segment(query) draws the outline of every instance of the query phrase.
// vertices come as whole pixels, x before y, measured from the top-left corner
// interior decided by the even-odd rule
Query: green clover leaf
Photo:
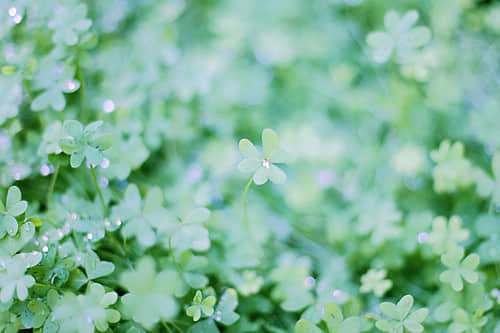
[[[440,274],[440,281],[451,284],[452,288],[457,291],[461,291],[463,288],[463,283],[462,279],[472,284],[476,283],[479,279],[478,273],[475,271],[479,264],[481,258],[476,254],[470,254],[462,260],[464,256],[464,248],[458,247],[447,252],[441,256],[441,260],[444,265],[449,268],[449,269]]]
[[[120,319],[120,313],[116,310],[107,308],[111,305],[115,304],[118,298],[118,294],[114,291],[110,292],[106,292],[103,286],[97,283],[91,283],[88,287],[86,294],[82,294],[76,295],[70,292],[65,293],[63,298],[57,304],[53,312],[54,319],[59,322],[60,327],[60,331],[67,332],[92,333],[96,329],[102,332],[109,329],[109,323],[117,323]]]
[[[0,99],[2,102],[0,105],[0,126],[7,120],[14,117],[18,114],[19,107],[22,101],[22,93],[23,91],[21,83],[21,77],[12,75],[10,76],[0,75]]]
[[[5,303],[11,300],[16,292],[18,300],[25,300],[28,296],[28,289],[35,284],[35,280],[32,275],[25,274],[27,268],[31,267],[30,263],[23,260],[24,253],[23,256],[17,256],[5,259],[0,258],[0,286],[1,290],[0,295],[0,301]],[[39,256],[38,262],[34,261],[36,265],[40,260],[42,256]]]
[[[55,10],[52,18],[48,23],[48,27],[54,31],[53,39],[54,43],[59,43],[63,42],[69,46],[74,45],[78,42],[78,34],[84,32],[89,29],[92,24],[91,20],[86,18],[87,10],[87,6],[81,3],[73,7],[71,4],[57,6]]]
[[[326,324],[328,333],[358,333],[362,331],[361,319],[357,316],[345,318],[339,306],[332,302],[330,302],[325,305],[324,309],[323,320]],[[295,330],[296,333],[321,333],[324,331],[307,319],[301,319],[296,323]]]
[[[438,193],[450,193],[466,187],[472,184],[475,179],[475,173],[470,162],[464,158],[464,145],[460,142],[456,142],[452,145],[449,141],[446,140],[440,143],[439,149],[431,152],[431,158],[436,164],[433,170],[434,190]]]
[[[432,226],[432,231],[429,235],[428,241],[432,246],[434,253],[438,254],[442,254],[448,251],[451,251],[457,247],[457,243],[466,240],[469,236],[469,231],[465,229],[461,228],[461,218],[458,216],[453,216],[449,219],[448,224],[444,217],[439,216],[434,219]]]
[[[42,60],[33,76],[33,90],[42,90],[44,91],[32,100],[31,107],[33,111],[39,111],[51,107],[57,111],[62,111],[66,105],[66,101],[63,93],[72,93],[79,89],[80,85],[79,81],[74,80],[75,70],[72,66],[63,63],[57,62],[48,57]]]
[[[404,295],[397,304],[389,302],[384,302],[380,304],[380,309],[383,314],[391,318],[390,320],[383,319],[377,320],[376,325],[377,328],[384,332],[389,332],[393,333],[402,332],[406,330],[412,333],[418,333],[423,332],[424,328],[421,324],[425,319],[429,312],[427,308],[422,308],[411,313],[410,312],[413,305],[413,297],[410,295]]]
[[[148,329],[150,329],[161,320],[168,320],[174,317],[178,311],[178,307],[176,302],[172,295],[177,294],[177,290],[182,289],[182,282],[177,273],[173,270],[163,270],[157,274],[154,261],[151,257],[147,256],[142,258],[138,261],[134,270],[127,271],[121,274],[120,279],[120,283],[130,292],[121,297],[121,308],[123,313]]]
[[[22,214],[26,211],[28,205],[26,200],[21,200],[21,193],[20,189],[16,186],[11,186],[8,191],[5,206],[0,200],[0,238],[4,237],[7,232],[11,236],[16,235],[18,230],[18,222],[16,217]]]
[[[147,193],[142,201],[139,190],[135,184],[131,184],[126,188],[124,199],[121,203],[113,208],[113,216],[117,216],[124,224],[121,230],[122,236],[128,239],[136,236],[137,241],[143,246],[148,247],[156,244],[156,237],[155,228],[169,222],[170,218],[165,208],[163,206],[163,194],[159,187],[152,187]]]
[[[111,147],[112,143],[112,136],[109,134],[98,134],[98,129],[103,125],[103,121],[98,121],[91,123],[84,128],[82,124],[75,120],[67,120],[64,124],[64,129],[68,136],[59,140],[59,145],[63,152],[71,156],[70,163],[73,168],[79,167],[85,158],[91,165],[99,165],[103,160],[103,152]]]
[[[193,305],[192,305],[186,309],[186,314],[191,317],[193,317],[193,321],[197,321],[201,318],[202,314],[209,317],[214,313],[214,306],[216,302],[215,296],[211,295],[204,298],[201,291],[197,290],[193,299]]]
[[[359,290],[363,293],[367,293],[373,291],[377,297],[382,297],[392,286],[392,281],[388,279],[385,279],[387,272],[385,269],[378,270],[374,269],[371,269],[361,277],[361,282],[362,284]]]
[[[287,155],[283,150],[279,149],[279,139],[276,133],[270,129],[264,129],[262,133],[263,153],[260,153],[254,145],[247,139],[241,139],[239,143],[239,150],[245,158],[239,163],[238,168],[241,172],[247,173],[254,172],[253,181],[258,185],[264,184],[269,180],[276,184],[283,184],[286,180],[286,174],[278,167],[272,163],[287,163],[288,159]]]
[[[453,333],[461,333],[465,332],[478,333],[482,331],[482,327],[485,326],[488,321],[488,318],[481,315],[476,315],[472,316],[463,309],[459,308],[460,309],[456,309],[453,315],[453,321],[449,327],[448,332]]]
[[[405,13],[402,17],[396,12],[392,10],[385,15],[384,20],[386,31],[378,31],[368,34],[366,39],[367,43],[373,50],[373,60],[379,63],[383,63],[387,61],[395,51],[398,62],[405,63],[416,53],[418,48],[428,43],[431,38],[431,34],[428,28],[421,26],[413,27],[418,19],[419,15],[417,11],[411,10]]]
[[[234,310],[238,305],[238,298],[237,293],[233,288],[228,288],[221,297],[219,302],[215,310],[215,320],[227,326],[231,325],[237,321],[240,317]]]

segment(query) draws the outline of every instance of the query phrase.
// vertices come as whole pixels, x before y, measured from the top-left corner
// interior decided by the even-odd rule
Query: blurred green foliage
[[[0,332],[31,330],[35,332],[300,332],[500,332],[500,4],[493,0],[271,0],[265,1],[233,0],[0,0]]]

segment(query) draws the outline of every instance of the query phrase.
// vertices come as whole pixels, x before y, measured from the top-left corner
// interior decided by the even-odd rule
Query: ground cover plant
[[[500,332],[500,2],[481,0],[255,0],[0,0],[0,332],[189,332],[194,333],[239,332],[353,333],[358,332]]]

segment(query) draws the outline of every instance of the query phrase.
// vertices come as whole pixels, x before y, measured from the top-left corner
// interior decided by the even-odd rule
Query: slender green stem
[[[50,288],[58,290],[62,290],[61,288],[54,286],[46,284],[36,282],[35,285],[35,286],[42,287]]]
[[[261,255],[259,249],[257,246],[256,242],[251,231],[249,222],[246,201],[246,197],[248,190],[253,182],[253,176],[248,182],[245,187],[243,194],[243,200],[244,220],[244,224],[251,244],[258,256],[259,258]]]
[[[166,323],[162,320],[161,322],[164,327],[168,333],[173,333],[172,331]]]
[[[78,80],[80,83],[79,93],[80,101],[80,118],[84,123],[88,122],[89,117],[86,102],[86,90],[85,83],[81,66],[79,65],[78,64],[76,72],[76,76]]]
[[[187,284],[187,282],[184,277],[181,269],[177,261],[173,252],[172,246],[171,244],[172,236],[170,236],[169,239],[169,252],[172,259],[172,262],[176,270],[183,281],[183,282]]]
[[[55,171],[52,177],[51,182],[49,189],[49,191],[47,197],[47,205],[50,205],[55,186],[56,181],[59,173],[60,166],[60,162],[58,162],[56,166]]]
[[[488,212],[489,215],[493,215],[494,211],[494,207],[493,198],[491,198],[490,201]]]
[[[97,178],[95,172],[95,170],[92,164],[90,164],[91,171],[94,183],[100,199],[102,205],[104,216],[105,217],[107,217],[107,209],[102,193],[98,184]]]

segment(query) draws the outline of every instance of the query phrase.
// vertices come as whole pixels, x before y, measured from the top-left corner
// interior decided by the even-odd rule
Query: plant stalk
[[[92,164],[90,164],[91,172],[95,186],[99,196],[101,203],[103,209],[104,217],[107,217],[107,209],[102,193],[98,184],[97,178],[96,175],[95,170]]]

